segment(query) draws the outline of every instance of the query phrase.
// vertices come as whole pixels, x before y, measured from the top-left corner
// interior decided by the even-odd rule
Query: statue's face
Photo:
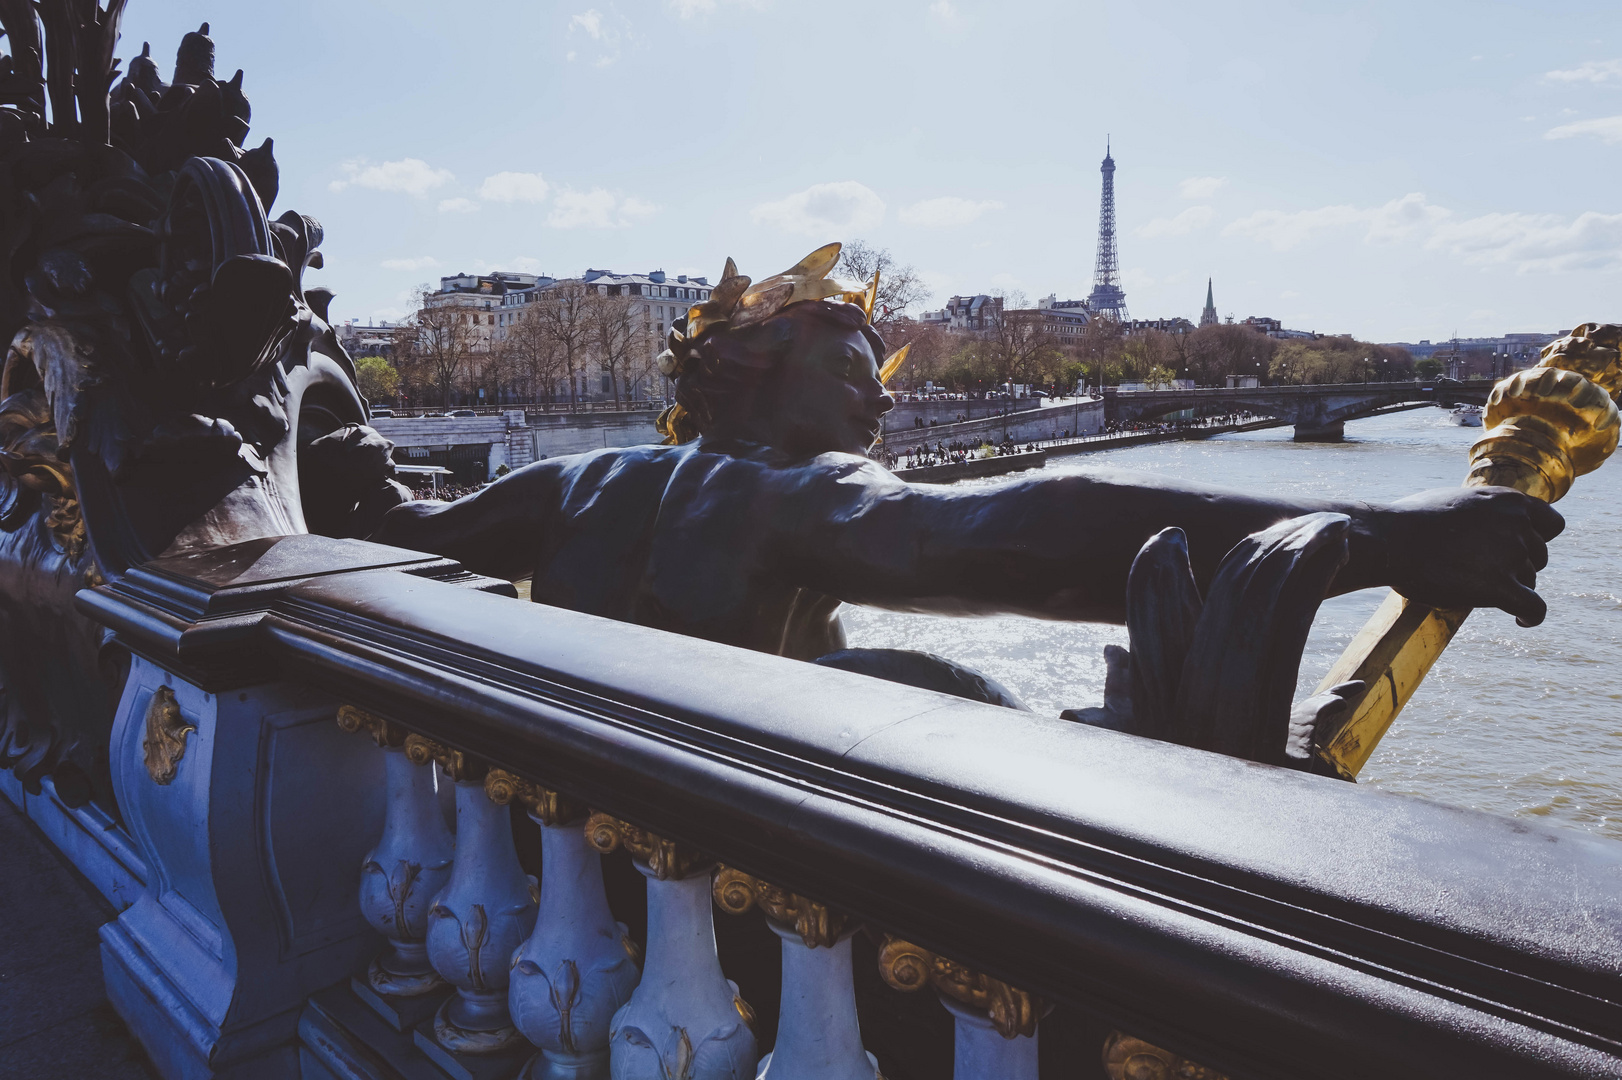
[[[895,401],[879,381],[877,358],[867,338],[860,331],[816,322],[806,322],[800,337],[773,375],[767,395],[772,414],[773,443],[794,454],[808,456],[829,451],[864,455],[878,439],[881,417],[894,407]]]

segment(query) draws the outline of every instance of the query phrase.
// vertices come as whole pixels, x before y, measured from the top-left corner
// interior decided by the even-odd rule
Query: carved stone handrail
[[[985,976],[1096,1015],[1132,1034],[1232,1076],[1415,1077],[1442,1075],[1586,1076],[1615,1071],[1622,1062],[1622,849],[1614,843],[994,707],[538,605],[523,605],[397,568],[400,553],[379,547],[369,567],[357,546],[351,564],[248,589],[224,568],[250,562],[226,549],[202,559],[161,561],[80,597],[131,648],[167,668],[203,659],[215,689],[276,677],[321,688],[451,752],[466,755],[890,932]]]

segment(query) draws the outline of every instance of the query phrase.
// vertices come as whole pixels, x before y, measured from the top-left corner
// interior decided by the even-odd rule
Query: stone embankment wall
[[[1104,424],[1104,402],[1086,401],[996,415],[989,418],[922,428],[913,427],[911,420],[898,424],[893,413],[885,419],[884,448],[899,454],[924,444],[960,442],[975,445],[986,442],[999,445],[1006,438],[1017,443],[1065,437],[1066,430],[1073,437],[1101,432]]]
[[[519,409],[496,415],[459,418],[433,418],[381,417],[373,419],[372,426],[396,445],[395,460],[403,464],[441,464],[456,469],[470,462],[484,462],[483,475],[459,479],[481,480],[495,473],[503,464],[515,469],[540,459],[604,448],[662,442],[654,426],[657,414],[652,411],[613,413],[525,413]]]

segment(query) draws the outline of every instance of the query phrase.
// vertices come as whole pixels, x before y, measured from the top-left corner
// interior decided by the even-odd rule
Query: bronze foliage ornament
[[[1227,1080],[1225,1075],[1116,1030],[1106,1041],[1103,1053],[1104,1070],[1111,1080]]]
[[[709,870],[715,860],[686,846],[663,838],[605,813],[597,812],[590,815],[584,827],[588,842],[600,853],[607,854],[622,846],[636,859],[648,867],[657,880],[681,880]]]
[[[485,778],[484,785],[485,795],[497,805],[506,805],[516,800],[544,825],[551,826],[566,824],[586,816],[586,808],[558,792],[541,786],[498,768],[491,768]]]
[[[998,1033],[1007,1039],[1035,1035],[1039,1018],[1046,1010],[1039,998],[991,977],[971,970],[955,962],[912,943],[886,934],[880,944],[878,961],[881,977],[893,989],[904,992],[918,991],[928,987],[958,1002],[986,1012]]]
[[[161,685],[152,695],[145,717],[145,733],[142,744],[145,767],[155,783],[161,786],[168,786],[174,779],[187,748],[187,735],[196,732],[196,726],[185,721],[172,688]]]
[[[770,920],[797,932],[808,948],[831,947],[855,931],[856,925],[848,917],[814,901],[763,881],[735,868],[721,865],[715,876],[712,892],[716,904],[729,914],[742,915],[757,906]]]

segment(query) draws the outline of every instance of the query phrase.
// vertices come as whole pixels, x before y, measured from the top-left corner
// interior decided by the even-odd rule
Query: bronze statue
[[[1543,620],[1545,605],[1532,589],[1563,519],[1544,503],[1505,489],[1446,489],[1382,505],[1259,496],[1111,470],[1031,478],[964,492],[909,485],[865,457],[893,400],[881,380],[882,340],[869,324],[868,290],[827,280],[840,248],[834,243],[814,253],[790,271],[753,285],[729,263],[711,298],[676,323],[660,365],[675,379],[677,404],[660,419],[669,444],[604,450],[534,463],[455,503],[412,502],[389,511],[373,539],[454,557],[473,571],[515,579],[530,574],[535,601],[811,661],[845,647],[836,609],[843,603],[959,615],[1007,613],[1054,619],[1124,622],[1129,570],[1143,545],[1168,526],[1183,530],[1194,587],[1206,591],[1225,555],[1248,536],[1302,515],[1326,513],[1343,517],[1344,563],[1321,582],[1334,594],[1386,584],[1428,604],[1498,606],[1529,626]]]
[[[113,55],[123,3],[0,3],[9,56],[0,61],[0,227],[7,273],[0,275],[0,334],[10,344],[0,382],[0,637],[0,761],[34,790],[46,774],[71,806],[90,798],[114,809],[106,765],[110,725],[123,681],[123,661],[100,627],[74,610],[74,592],[162,554],[299,531],[359,535],[408,493],[390,480],[389,444],[368,428],[352,365],[326,320],[330,292],[303,286],[304,268],[320,266],[321,225],[296,211],[269,219],[279,181],[270,141],[243,151],[250,113],[241,74],[219,81],[207,25],[184,37],[168,84],[145,48],[120,83]]]

